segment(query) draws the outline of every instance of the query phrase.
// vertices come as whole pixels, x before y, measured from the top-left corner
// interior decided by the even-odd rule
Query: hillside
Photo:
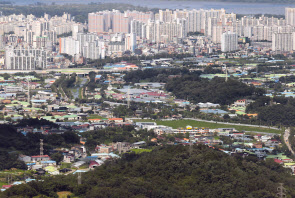
[[[22,185],[14,186],[3,193],[0,197],[11,197],[26,196],[31,197],[39,195],[50,197],[57,197],[57,192],[66,191],[72,192],[79,197],[170,197],[206,197],[210,198],[231,197],[269,197],[275,197],[277,188],[279,183],[283,183],[286,190],[287,197],[295,197],[295,179],[290,175],[289,170],[271,161],[257,161],[256,157],[249,157],[244,159],[240,157],[232,157],[220,151],[214,150],[203,145],[197,145],[190,151],[188,146],[174,146],[160,147],[148,153],[143,153],[138,155],[134,153],[124,154],[121,160],[111,161],[91,172],[83,173],[82,178],[82,184],[77,187],[77,175],[59,176],[47,178],[42,183],[31,182],[26,185]]]

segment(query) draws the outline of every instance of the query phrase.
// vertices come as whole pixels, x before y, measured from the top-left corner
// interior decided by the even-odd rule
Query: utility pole
[[[29,78],[27,78],[28,94],[28,103],[30,103],[30,85]]]
[[[81,177],[81,172],[78,172],[78,185],[81,185],[82,184]]]
[[[118,142],[118,149],[120,155],[122,152],[122,142]]]
[[[43,139],[40,139],[40,157],[44,155],[43,150],[44,152],[43,145]]]
[[[228,79],[228,75],[227,66],[225,67],[226,73],[226,80],[225,80],[227,83]]]
[[[7,176],[7,183],[9,186],[12,182],[12,176],[13,175],[9,174]]]
[[[191,158],[192,155],[193,148],[192,145],[193,145],[191,141],[190,141],[189,145],[190,143],[189,152]]]
[[[193,147],[193,143],[190,137],[189,138],[189,152],[190,158],[192,155]]]
[[[285,191],[286,192],[285,188],[283,187],[283,183],[279,183],[279,187],[277,189],[278,192],[277,195],[278,198],[282,198],[286,197]]]
[[[130,107],[130,86],[128,86],[127,99],[128,110]]]

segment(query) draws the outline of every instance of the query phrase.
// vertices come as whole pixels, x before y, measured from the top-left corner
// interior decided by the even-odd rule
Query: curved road
[[[285,131],[284,136],[284,140],[288,148],[293,155],[295,155],[295,153],[292,148],[288,140],[290,135],[290,128],[287,128]]]

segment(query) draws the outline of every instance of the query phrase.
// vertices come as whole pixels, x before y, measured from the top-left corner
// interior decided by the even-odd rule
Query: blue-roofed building
[[[47,166],[52,165],[56,165],[56,161],[50,160],[46,161],[41,161],[41,164],[44,165],[49,165]]]
[[[21,181],[16,181],[11,184],[13,185],[19,185],[24,183]]]
[[[35,181],[35,179],[33,179],[29,178],[24,181],[27,183],[33,181]]]
[[[36,165],[36,163],[28,163],[25,165],[30,166]]]
[[[87,170],[78,170],[72,173],[74,174],[79,173],[84,173],[89,171]]]
[[[208,109],[206,110],[199,110],[204,113],[221,114],[220,115],[226,114],[229,112],[219,109]]]
[[[102,76],[103,75],[96,75],[95,77],[95,81],[97,81],[101,80]]]

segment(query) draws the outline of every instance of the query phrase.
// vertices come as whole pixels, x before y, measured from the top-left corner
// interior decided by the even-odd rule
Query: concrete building
[[[16,48],[12,46],[8,46],[5,50],[5,69],[14,70],[34,70],[39,68],[42,69],[46,68],[47,60],[47,54],[45,50],[41,49],[29,48],[31,47],[27,48],[20,47]]]
[[[275,51],[279,51],[283,52],[290,51],[294,49],[293,44],[293,40],[294,34],[290,33],[274,33],[272,37],[272,50]]]
[[[221,51],[223,52],[227,52],[236,51],[238,48],[238,37],[236,33],[226,32],[222,34],[221,43]]]
[[[288,25],[295,26],[295,8],[285,8],[285,12],[286,24]]]

